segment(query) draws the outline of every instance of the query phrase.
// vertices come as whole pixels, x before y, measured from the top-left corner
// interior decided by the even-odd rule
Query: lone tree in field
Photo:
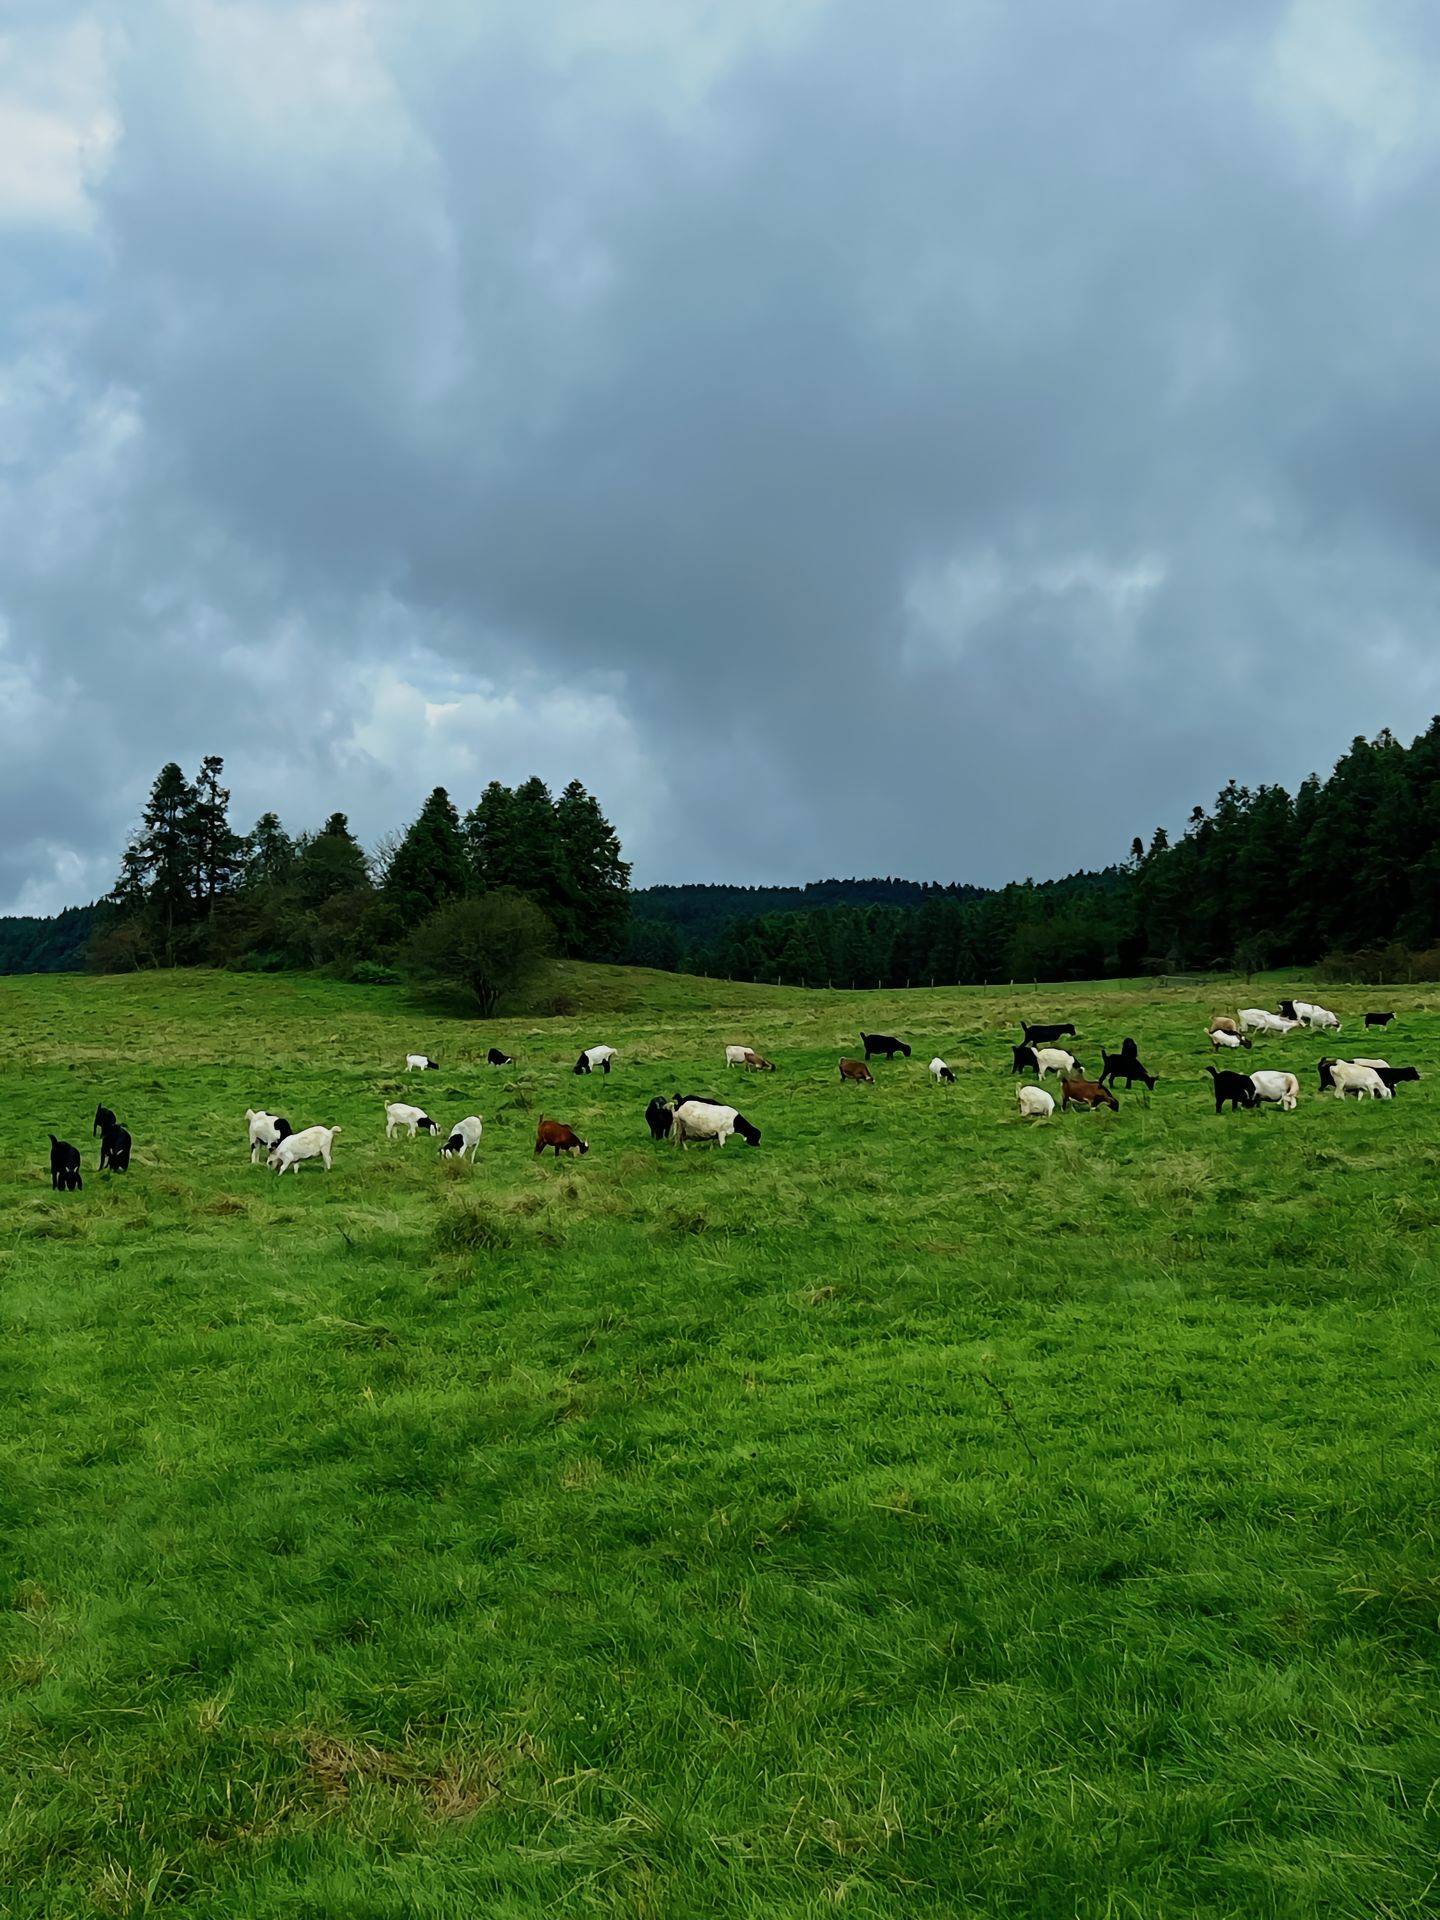
[[[473,994],[482,1017],[492,1015],[502,996],[516,990],[532,977],[556,946],[555,930],[547,917],[533,902],[510,889],[501,889],[452,902],[436,910],[410,938],[402,957],[403,969],[413,981],[457,986]]]

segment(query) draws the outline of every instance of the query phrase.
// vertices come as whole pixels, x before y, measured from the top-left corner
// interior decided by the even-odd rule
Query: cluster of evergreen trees
[[[273,811],[263,814],[246,836],[232,829],[221,759],[210,755],[191,781],[174,762],[161,769],[91,941],[91,964],[103,970],[212,963],[263,970],[330,966],[355,979],[383,978],[417,932],[440,910],[470,898],[520,895],[541,911],[559,949],[599,960],[623,957],[629,914],[629,872],[617,837],[593,796],[576,780],[556,798],[538,777],[512,788],[492,781],[463,819],[444,788],[433,790],[413,824],[366,855],[343,813],[333,813],[317,832],[290,833]]]
[[[1292,796],[1280,785],[1226,786],[1209,812],[1198,805],[1177,841],[1158,828],[1148,845],[1136,838],[1125,864],[1044,884],[1025,882],[997,890],[931,889],[917,903],[892,904],[909,882],[830,882],[850,903],[812,911],[782,890],[756,890],[748,912],[746,889],[655,889],[635,895],[629,952],[633,963],[793,984],[858,985],[1080,978],[1216,968],[1316,965],[1365,977],[1440,978],[1440,724],[1439,717],[1407,748],[1386,731],[1372,741],[1357,737],[1326,780],[1311,775]],[[728,919],[723,912],[737,895],[741,910]]]

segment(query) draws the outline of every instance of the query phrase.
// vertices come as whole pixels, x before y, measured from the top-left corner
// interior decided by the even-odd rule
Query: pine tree
[[[224,762],[220,756],[205,756],[195,783],[189,822],[194,868],[193,891],[197,907],[203,915],[233,886],[241,868],[241,842],[231,829],[228,818],[229,790],[219,784]]]
[[[195,914],[193,887],[194,863],[193,812],[197,795],[177,763],[166,763],[154,782],[142,820],[142,829],[127,856],[128,872],[122,872],[122,880],[132,885],[138,881],[144,892],[143,917],[165,964],[174,964],[179,936],[193,921]]]
[[[479,802],[466,816],[463,830],[475,885],[480,891],[519,886],[519,864],[514,845],[514,791],[498,781],[491,781],[485,788]]]
[[[395,852],[388,869],[383,890],[386,900],[410,928],[416,927],[438,907],[463,896],[469,889],[471,870],[464,844],[459,816],[445,788],[438,787],[432,791]]]
[[[276,812],[268,811],[257,820],[243,846],[243,879],[247,887],[274,887],[286,883],[294,874],[297,858],[296,844],[284,828]]]
[[[352,834],[345,813],[338,812],[331,815],[318,835],[307,837],[300,845],[296,867],[297,891],[302,905],[314,909],[341,895],[366,891],[369,887],[368,868],[364,852]]]
[[[566,952],[575,952],[578,934],[572,904],[573,890],[566,862],[553,800],[545,783],[534,775],[515,789],[508,807],[509,847],[507,852],[515,873],[511,883],[535,902],[550,919]]]
[[[616,960],[623,951],[630,910],[628,893],[631,865],[622,858],[620,840],[594,798],[578,780],[571,781],[555,803],[554,812],[567,886],[575,950],[588,959]]]

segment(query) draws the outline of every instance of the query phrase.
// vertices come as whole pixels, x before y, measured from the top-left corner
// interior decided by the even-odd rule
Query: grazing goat
[[[1076,1076],[1062,1079],[1062,1113],[1072,1106],[1082,1107],[1093,1110],[1102,1105],[1118,1112],[1120,1103],[1112,1091],[1095,1081]]]
[[[590,1074],[597,1065],[607,1076],[611,1071],[611,1062],[618,1050],[608,1046],[595,1046],[582,1051],[572,1070],[575,1075]]]
[[[1012,1048],[1012,1075],[1028,1072],[1039,1073],[1039,1064],[1036,1049],[1025,1042]]]
[[[1055,1104],[1053,1096],[1042,1088],[1031,1086],[1022,1086],[1017,1091],[1017,1100],[1020,1116],[1047,1119],[1053,1115]]]
[[[1384,1067],[1376,1069],[1382,1081],[1394,1095],[1398,1084],[1419,1081],[1420,1075],[1417,1069],[1412,1066]]]
[[[727,1070],[735,1066],[739,1066],[749,1071],[776,1071],[773,1063],[749,1047],[738,1045],[726,1045],[725,1054]]]
[[[1322,1058],[1319,1064],[1319,1090],[1322,1094],[1333,1088],[1332,1069],[1338,1063],[1328,1058]],[[1389,1070],[1389,1063],[1382,1059],[1374,1058],[1358,1058],[1343,1064],[1358,1068],[1369,1068],[1383,1074]]]
[[[873,1077],[867,1065],[862,1062],[847,1058],[841,1058],[839,1062],[839,1075],[842,1082],[849,1081],[874,1085]]]
[[[48,1136],[51,1142],[50,1163],[52,1191],[77,1191],[82,1189],[81,1162],[79,1150],[71,1144],[61,1141],[53,1133]]]
[[[298,1178],[298,1166],[301,1161],[320,1157],[327,1172],[331,1170],[334,1137],[342,1130],[339,1126],[327,1127],[316,1125],[297,1133],[291,1132],[270,1151],[267,1162],[272,1171],[283,1177],[287,1171],[294,1171]]]
[[[1295,1002],[1295,1016],[1299,1022],[1313,1030],[1330,1030],[1338,1033],[1341,1029],[1341,1021],[1332,1011],[1311,1003]]]
[[[127,1172],[129,1167],[132,1141],[129,1131],[117,1123],[107,1127],[102,1135],[98,1171]]]
[[[1067,1037],[1072,1038],[1078,1037],[1076,1027],[1070,1022],[1044,1024],[1028,1023],[1022,1019],[1022,1043],[1027,1045],[1050,1044]]]
[[[248,1130],[251,1164],[255,1165],[262,1149],[267,1152],[294,1131],[287,1118],[260,1110],[247,1109],[245,1114]]]
[[[1288,999],[1283,999],[1278,1005],[1278,1011],[1281,1016],[1293,1020],[1298,1018],[1295,1001]]]
[[[588,1144],[570,1126],[541,1117],[537,1129],[535,1155],[542,1155],[547,1148],[552,1149],[557,1160],[561,1152],[568,1152],[573,1158],[588,1153]]]
[[[929,1064],[928,1071],[936,1083],[954,1084],[955,1076],[952,1070],[944,1060],[936,1055]]]
[[[469,1151],[473,1166],[483,1131],[482,1121],[479,1116],[467,1116],[457,1122],[439,1151],[441,1158],[463,1157]]]
[[[892,1036],[879,1034],[867,1034],[862,1032],[860,1036],[864,1050],[864,1057],[867,1062],[874,1056],[883,1055],[890,1061],[897,1052],[906,1058],[911,1057],[912,1050],[909,1045]]]
[[[1248,1076],[1255,1092],[1257,1103],[1278,1103],[1282,1111],[1292,1111],[1298,1106],[1299,1084],[1297,1077],[1291,1072],[1265,1070],[1255,1072]]]
[[[439,1063],[424,1054],[414,1053],[406,1055],[406,1070],[439,1070]]]
[[[116,1114],[102,1104],[97,1104],[94,1120],[92,1126],[92,1137],[96,1135],[102,1135],[107,1129],[116,1125]]]
[[[408,1137],[413,1139],[418,1130],[438,1134],[436,1123],[421,1108],[404,1103],[394,1102],[385,1105],[386,1122],[385,1133],[387,1139],[391,1139],[398,1128],[408,1128]]]
[[[1239,1035],[1240,1029],[1238,1022],[1232,1017],[1227,1015],[1213,1016],[1209,1024],[1209,1030],[1213,1033],[1217,1031],[1227,1032],[1233,1035]]]
[[[491,1046],[487,1052],[486,1064],[491,1067],[499,1067],[513,1064],[513,1057],[506,1054],[497,1047]]]
[[[1382,1011],[1380,1012],[1366,1012],[1364,1016],[1364,1024],[1366,1028],[1384,1027],[1393,1022],[1396,1016],[1393,1011]]]
[[[1117,1078],[1125,1078],[1128,1090],[1136,1080],[1142,1082],[1148,1091],[1153,1091],[1159,1077],[1146,1071],[1140,1061],[1133,1041],[1127,1040],[1119,1054],[1112,1054],[1102,1047],[1102,1069],[1099,1077],[1101,1084],[1112,1085]]]
[[[1217,1070],[1210,1066],[1207,1070],[1212,1079],[1217,1116],[1222,1112],[1227,1100],[1233,1113],[1241,1107],[1252,1108],[1257,1104],[1257,1095],[1251,1076],[1229,1070]]]
[[[1393,1098],[1392,1090],[1381,1078],[1377,1069],[1352,1062],[1323,1060],[1320,1064],[1322,1077],[1328,1065],[1330,1080],[1338,1097],[1342,1099],[1352,1093],[1358,1098]]]
[[[1212,1045],[1212,1051],[1224,1049],[1238,1049],[1253,1050],[1253,1042],[1249,1034],[1242,1034],[1216,1027],[1210,1030],[1209,1035]]]
[[[687,1148],[692,1140],[711,1141],[722,1148],[733,1132],[743,1138],[750,1147],[758,1146],[761,1137],[760,1130],[747,1121],[732,1107],[720,1103],[688,1098],[674,1110],[673,1137],[681,1146]]]
[[[646,1120],[653,1140],[661,1140],[669,1137],[673,1126],[673,1110],[664,1097],[657,1095],[651,1099],[646,1109]]]
[[[1302,1024],[1298,1019],[1271,1013],[1266,1010],[1253,1008],[1239,1011],[1239,1021],[1242,1032],[1256,1031],[1277,1034],[1282,1037],[1295,1030]]]
[[[1055,1071],[1063,1075],[1077,1073],[1083,1076],[1085,1070],[1071,1053],[1063,1049],[1042,1047],[1033,1050],[1036,1068],[1041,1078],[1049,1071]]]

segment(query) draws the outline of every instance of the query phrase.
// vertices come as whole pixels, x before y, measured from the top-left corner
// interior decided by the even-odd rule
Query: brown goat
[[[746,1070],[768,1071],[772,1072],[776,1070],[772,1062],[753,1051],[747,1050],[744,1063]]]
[[[553,1148],[556,1158],[563,1151],[576,1156],[588,1153],[588,1143],[583,1140],[568,1126],[552,1120],[541,1118],[537,1130],[535,1153],[540,1156],[546,1148]]]
[[[1118,1112],[1119,1102],[1112,1092],[1097,1081],[1077,1077],[1063,1079],[1062,1113],[1073,1105],[1085,1107],[1092,1110],[1098,1106],[1106,1106]]]
[[[868,1067],[863,1062],[848,1058],[841,1058],[839,1062],[839,1072],[842,1083],[847,1080],[859,1083],[874,1084],[873,1076]]]

